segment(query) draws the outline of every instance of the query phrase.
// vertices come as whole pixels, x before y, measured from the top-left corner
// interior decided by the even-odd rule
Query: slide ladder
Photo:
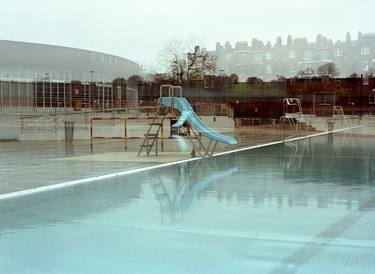
[[[343,109],[342,106],[340,106],[334,105],[333,108],[333,116],[337,116],[337,117],[341,118],[342,124],[344,126],[350,126],[348,119],[346,117]]]
[[[284,98],[283,101],[283,115],[280,119],[280,121],[286,121],[291,125],[292,129],[296,131],[298,130],[301,123],[304,123],[303,111],[301,103],[299,99],[297,98]]]
[[[138,156],[140,156],[144,149],[145,151],[147,156],[149,156],[151,151],[155,146],[155,155],[158,155],[158,142],[160,130],[163,125],[166,116],[166,112],[162,113],[160,113],[161,108],[161,104],[158,104],[158,105],[153,118],[146,133],[142,143],[140,146],[138,153]]]
[[[174,114],[173,105],[169,110],[162,105],[160,99],[159,101],[151,123],[149,123],[149,127],[144,137],[142,144],[141,143],[138,153],[139,157],[145,149],[145,151],[147,156],[149,156],[153,148],[155,148],[155,155],[158,155],[159,135],[161,129],[163,125],[165,119],[168,112]],[[168,96],[173,96],[174,90],[182,88],[180,87],[175,87],[171,85],[162,85],[160,88],[160,97],[166,89],[168,92]]]

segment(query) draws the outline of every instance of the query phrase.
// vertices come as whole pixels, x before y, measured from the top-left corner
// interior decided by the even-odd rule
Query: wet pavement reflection
[[[373,140],[349,135],[334,135],[332,140],[324,136],[230,154],[206,160],[196,161],[90,183],[50,192],[0,202],[0,271],[36,273],[62,272],[77,273],[125,273],[295,273],[299,271],[306,273],[370,273],[375,266],[375,196],[375,148]]]

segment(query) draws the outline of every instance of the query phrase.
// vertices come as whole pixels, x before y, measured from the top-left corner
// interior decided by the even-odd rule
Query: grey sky
[[[374,32],[375,18],[373,14],[375,7],[375,0],[317,0],[313,1],[301,0],[272,1],[268,0],[257,1],[249,0],[214,1],[210,0],[161,0],[157,1],[147,0],[63,0],[0,0],[0,39],[15,40],[62,45],[99,51],[119,55],[149,66],[155,64],[158,54],[167,40],[172,38],[199,37],[208,49],[213,49],[216,42],[247,40],[254,38],[274,42],[279,34],[285,41],[288,34],[298,37],[306,37],[312,40],[320,33],[334,39],[344,39],[348,30],[355,39],[358,31],[367,32]]]

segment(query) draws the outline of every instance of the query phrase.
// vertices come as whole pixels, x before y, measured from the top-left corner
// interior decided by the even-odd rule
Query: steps
[[[140,146],[138,153],[138,157],[139,156],[143,153],[141,152],[146,152],[146,155],[149,156],[153,148],[155,148],[155,155],[158,155],[159,135],[161,129],[166,116],[166,112],[162,111],[161,102],[159,102],[151,123],[149,123],[149,127],[146,133],[142,143]]]

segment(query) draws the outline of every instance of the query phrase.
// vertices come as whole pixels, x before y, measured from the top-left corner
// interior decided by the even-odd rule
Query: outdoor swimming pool
[[[375,145],[371,139],[347,136],[335,137],[332,144],[327,136],[313,138],[225,155],[211,159],[207,162],[190,162],[101,181],[15,199],[0,201],[0,273],[6,273],[341,273],[372,273],[375,267]]]

